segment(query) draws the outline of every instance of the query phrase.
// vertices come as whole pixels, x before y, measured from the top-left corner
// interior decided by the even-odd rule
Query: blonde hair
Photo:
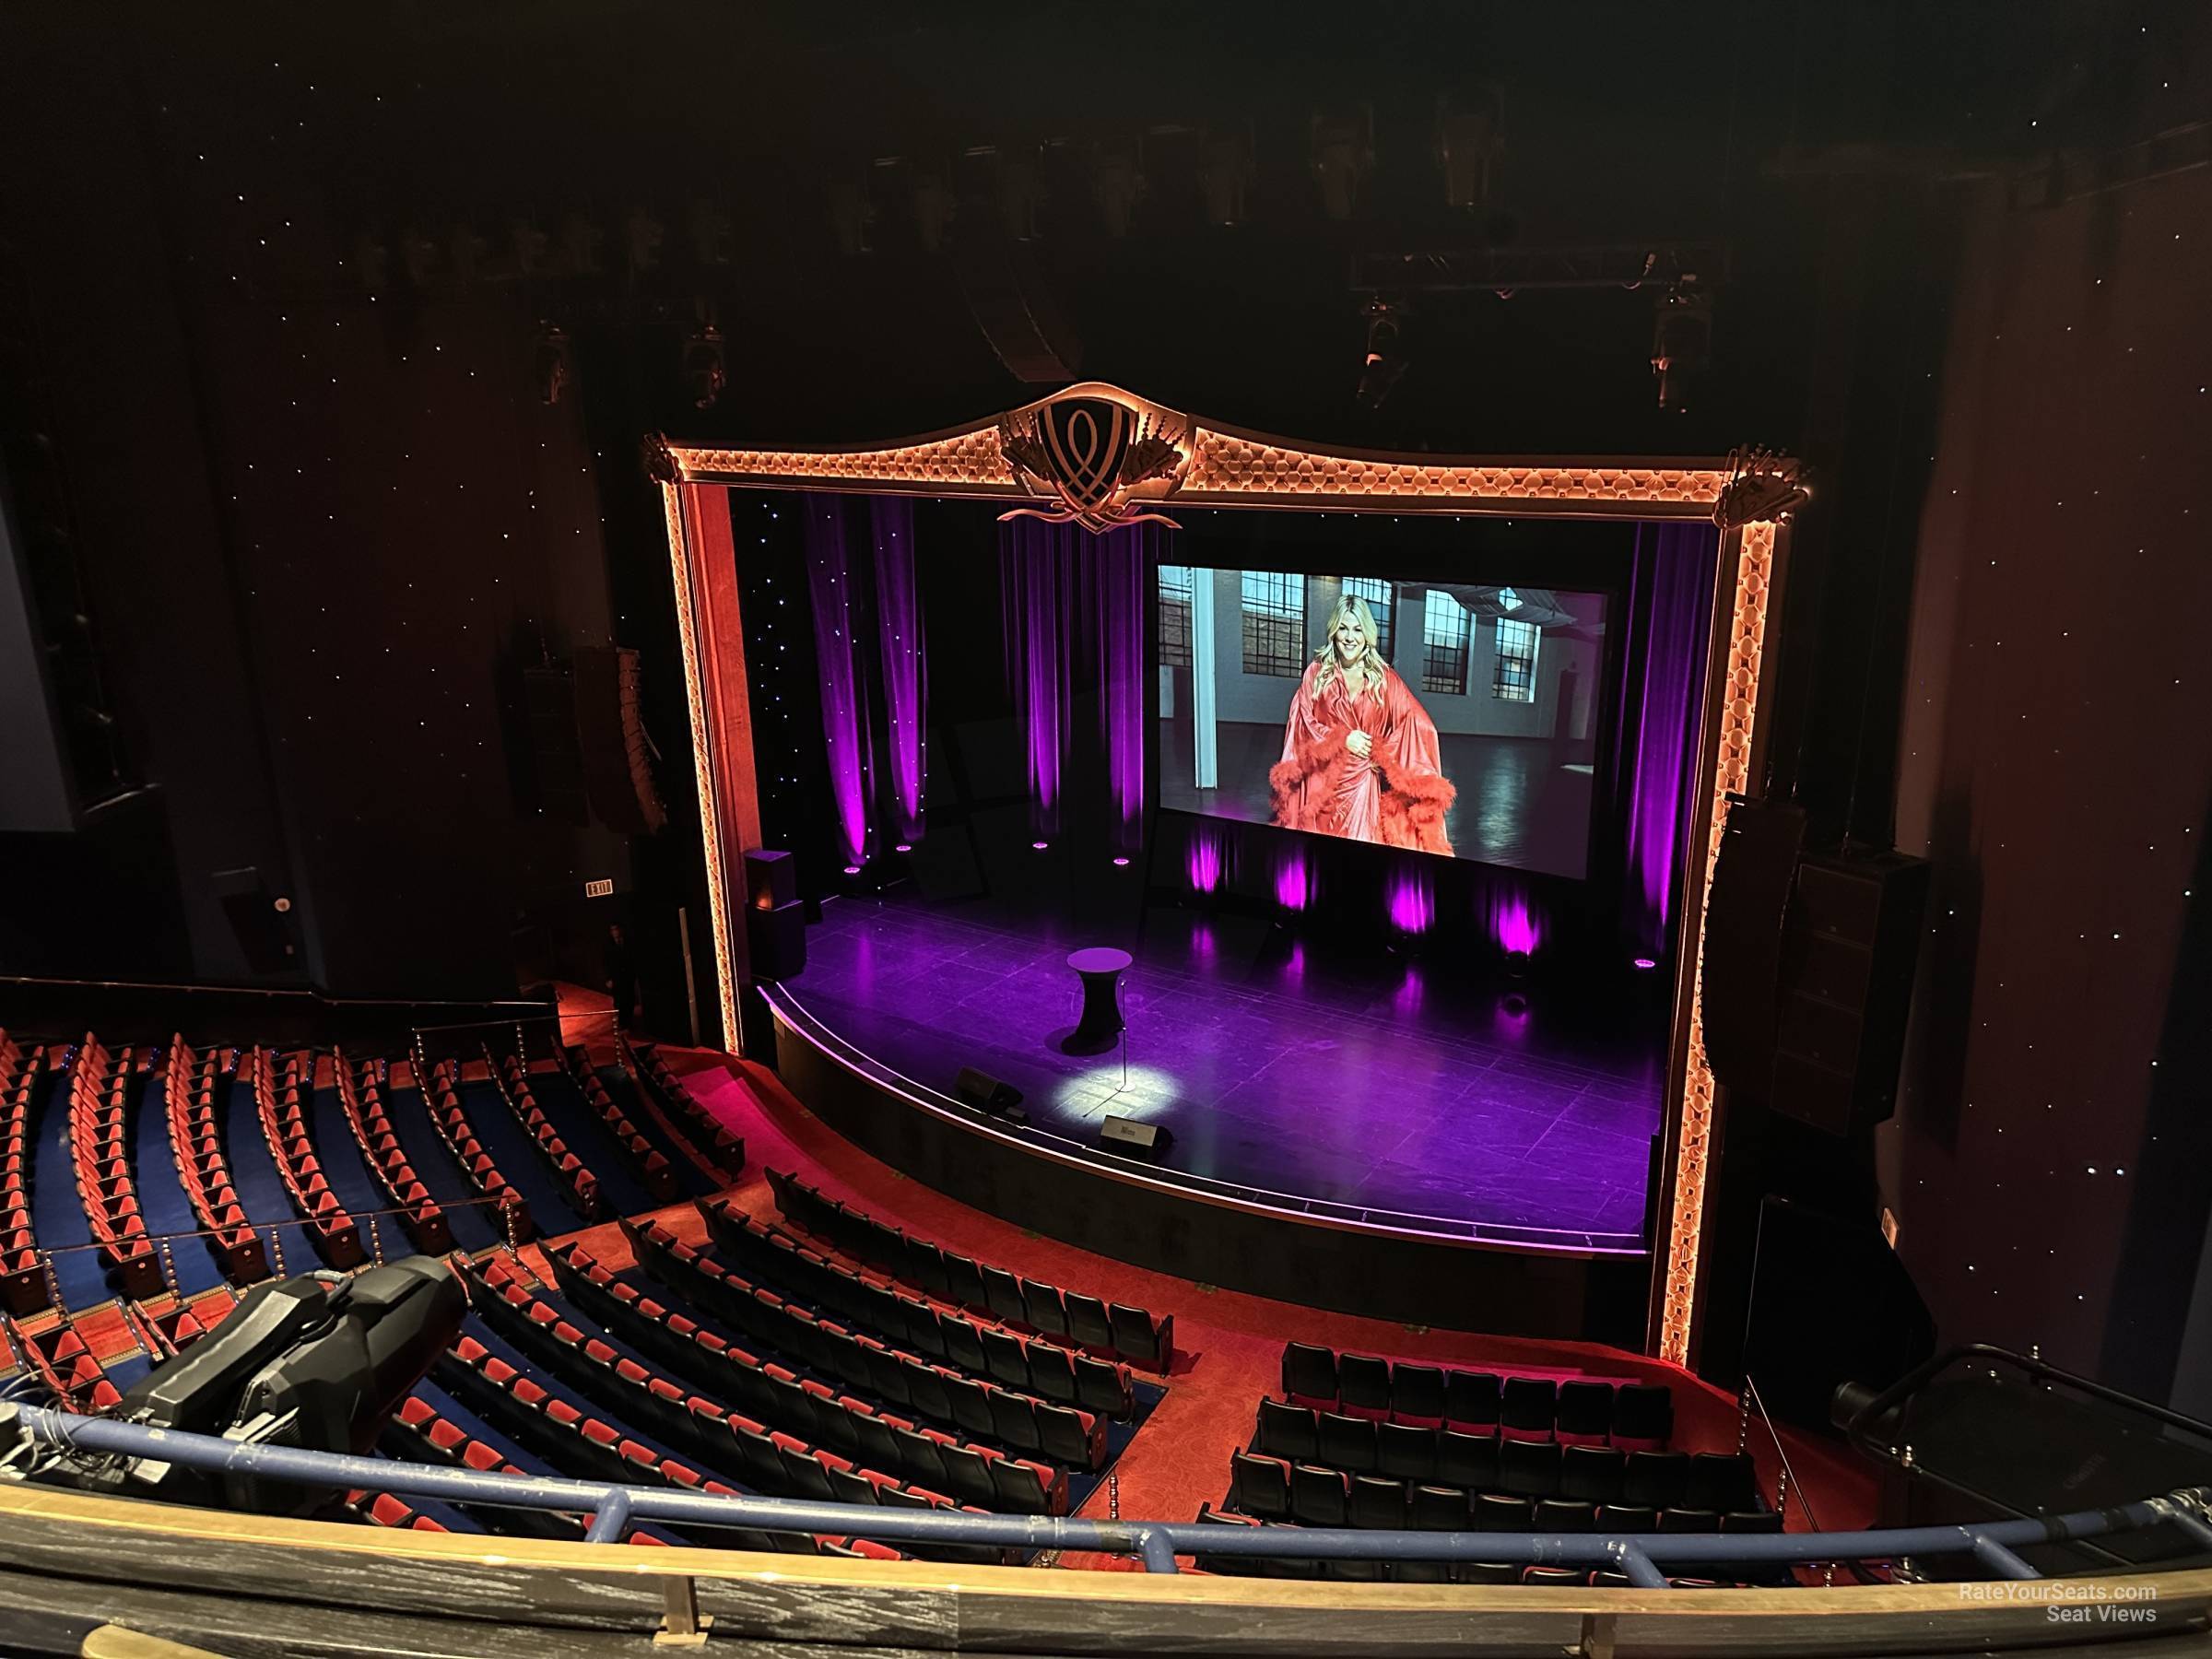
[[[1315,657],[1321,667],[1314,686],[1317,691],[1326,688],[1340,671],[1335,646],[1335,635],[1345,620],[1350,620],[1363,637],[1366,648],[1355,670],[1361,684],[1347,687],[1348,694],[1354,698],[1370,689],[1380,698],[1384,692],[1386,665],[1379,653],[1379,629],[1367,601],[1355,594],[1342,594],[1332,611]]]

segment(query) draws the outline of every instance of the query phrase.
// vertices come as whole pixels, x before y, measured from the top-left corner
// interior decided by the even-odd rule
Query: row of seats
[[[622,1485],[660,1485],[721,1496],[742,1496],[736,1489],[673,1457],[665,1457],[538,1385],[474,1339],[464,1334],[436,1367],[437,1375],[488,1422],[569,1475]],[[696,1544],[747,1548],[781,1548],[783,1535],[716,1527],[686,1526],[665,1529]],[[950,1499],[893,1488],[900,1495],[886,1506],[922,1509],[956,1509]],[[884,1549],[884,1558],[896,1559],[898,1552]],[[983,1552],[995,1562],[999,1552]]]
[[[120,1402],[122,1393],[70,1319],[65,1316],[35,1334],[26,1332],[10,1318],[0,1317],[0,1332],[19,1365],[40,1380],[51,1395],[65,1408],[85,1414],[103,1410]]]
[[[312,1089],[311,1059],[293,1053],[278,1064],[270,1052],[256,1046],[248,1056],[252,1089],[262,1131],[294,1212],[308,1223],[310,1238],[325,1265],[342,1272],[362,1264],[367,1258],[358,1225],[333,1190],[315,1153],[302,1099]]]
[[[927,1495],[941,1488],[965,1503],[1032,1514],[1065,1514],[1069,1489],[1061,1472],[894,1418],[881,1417],[867,1404],[791,1380],[805,1398],[806,1418],[822,1429],[841,1425],[846,1444],[815,1448],[796,1435],[768,1427],[654,1372],[561,1318],[559,1312],[535,1296],[517,1270],[495,1257],[477,1272],[477,1310],[517,1349],[594,1402],[764,1492],[813,1500],[877,1504],[885,1488],[913,1484]]]
[[[1550,1587],[1632,1588],[1629,1576],[1617,1571],[1483,1561],[1421,1561],[1377,1559],[1300,1559],[1287,1558],[1216,1555],[1201,1550],[1194,1559],[1199,1571],[1217,1574],[1281,1578],[1487,1585],[1525,1584]],[[1296,1533],[1296,1524],[1269,1522],[1203,1506],[1195,1518],[1197,1524]],[[1668,1582],[1678,1588],[1718,1588],[1720,1581],[1679,1576]],[[1761,1575],[1760,1582],[1774,1583],[1791,1582],[1785,1569]]]
[[[846,1254],[874,1265],[929,1294],[982,1312],[1005,1324],[1056,1342],[1165,1373],[1173,1359],[1173,1318],[1057,1288],[975,1260],[912,1236],[823,1194],[790,1174],[771,1170],[767,1172],[780,1212]]]
[[[965,1381],[907,1355],[864,1380],[838,1379],[877,1398],[866,1402],[752,1355],[680,1313],[671,1312],[616,1277],[580,1245],[553,1246],[547,1250],[563,1297],[622,1339],[680,1375],[704,1383],[769,1422],[799,1427],[838,1450],[914,1467],[925,1484],[938,1477],[927,1461],[933,1454],[906,1438],[912,1433],[942,1445],[947,1436],[907,1422],[899,1412],[950,1427],[978,1449],[1030,1451],[1060,1465],[1094,1470],[1104,1458],[1104,1436],[1095,1418],[1038,1419],[1035,1403],[1000,1390],[968,1395]]]
[[[156,1296],[167,1288],[141,1213],[129,1161],[130,1141],[127,1106],[136,1055],[128,1046],[112,1055],[89,1031],[76,1051],[70,1073],[69,1127],[73,1166],[81,1206],[103,1261],[117,1273],[127,1296]]]
[[[1547,1464],[1503,1462],[1493,1479],[1478,1486],[1365,1473],[1253,1452],[1232,1453],[1230,1509],[1265,1519],[1292,1518],[1311,1524],[1452,1530],[1524,1530],[1532,1524],[1543,1531],[1711,1531],[1726,1516],[1763,1514],[1746,1470],[1731,1468],[1623,1471],[1620,1465],[1561,1468],[1557,1447],[1538,1448],[1553,1454]],[[1680,1453],[1632,1453],[1632,1457],[1681,1457]],[[1592,1450],[1599,1458],[1622,1456],[1610,1448]],[[1507,1450],[1526,1447],[1525,1442],[1503,1442]]]
[[[434,1068],[426,1069],[418,1049],[414,1076],[422,1091],[430,1121],[476,1192],[495,1203],[502,1230],[511,1244],[517,1245],[535,1236],[535,1223],[521,1193],[506,1179],[479,1141],[462,1105],[458,1088],[459,1070],[450,1059],[440,1061]]]
[[[1121,1419],[1134,1415],[1134,1392],[1127,1368],[1087,1353],[1024,1336],[1003,1325],[936,1307],[874,1277],[829,1260],[742,1210],[725,1197],[697,1202],[715,1243],[742,1270],[866,1327],[881,1337],[904,1343],[975,1378]]]
[[[1095,1412],[1053,1403],[938,1365],[793,1306],[767,1288],[755,1286],[653,1221],[641,1225],[622,1223],[639,1265],[712,1315],[824,1375],[875,1394],[881,1400],[979,1440],[1018,1452],[1032,1452],[1063,1467],[1098,1470],[1106,1461],[1105,1419]]]
[[[0,1309],[18,1316],[44,1310],[52,1304],[50,1284],[37,1248],[29,1191],[35,1137],[29,1111],[40,1086],[46,1053],[38,1044],[24,1047],[0,1030]]]
[[[525,1478],[529,1472],[512,1464],[498,1449],[468,1434],[418,1394],[410,1394],[402,1404],[380,1437],[380,1447],[394,1459]],[[587,1524],[579,1515],[541,1510],[459,1504],[455,1506],[500,1532],[581,1541]]]
[[[215,1051],[201,1057],[174,1034],[161,1067],[163,1098],[172,1154],[182,1186],[197,1220],[212,1236],[213,1250],[227,1280],[242,1286],[269,1277],[268,1252],[253,1227],[239,1198],[222,1144],[222,1122],[217,1108],[217,1095],[223,1083],[222,1055]]]
[[[418,1512],[394,1494],[356,1489],[347,1495],[344,1507],[364,1523],[392,1529],[447,1533],[450,1529],[430,1516]]]
[[[633,1077],[695,1148],[709,1171],[724,1187],[735,1184],[745,1168],[746,1151],[743,1140],[722,1124],[700,1105],[652,1045],[633,1049],[618,1031],[616,1047],[624,1070]]]
[[[583,1050],[572,1047],[562,1052],[561,1060],[564,1073],[627,1158],[633,1172],[657,1204],[672,1203],[680,1195],[677,1174],[669,1160],[642,1135],[608,1093]]]
[[[604,1214],[598,1179],[567,1144],[534,1097],[523,1064],[512,1053],[495,1063],[488,1045],[484,1050],[488,1073],[507,1106],[529,1134],[544,1160],[560,1183],[578,1215],[588,1224],[597,1222]]]
[[[1282,1394],[1296,1406],[1371,1420],[1524,1440],[1615,1445],[1626,1450],[1665,1447],[1672,1438],[1672,1392],[1663,1384],[1509,1375],[1347,1354],[1312,1344],[1288,1343],[1281,1364]]]
[[[454,1248],[450,1221],[414,1169],[392,1124],[383,1101],[380,1064],[362,1061],[358,1069],[341,1051],[334,1051],[333,1066],[342,1106],[361,1153],[372,1175],[401,1216],[402,1226],[419,1251],[441,1256]]]

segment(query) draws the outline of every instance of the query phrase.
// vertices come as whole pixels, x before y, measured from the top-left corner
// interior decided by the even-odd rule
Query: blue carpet
[[[432,1196],[446,1210],[456,1246],[474,1252],[505,1241],[503,1235],[489,1216],[478,1194],[467,1181],[429,1119],[423,1095],[418,1088],[387,1086],[384,1095],[387,1115],[416,1171]]]
[[[46,1073],[30,1107],[36,1132],[31,1184],[33,1230],[40,1247],[55,1253],[52,1257],[65,1308],[82,1310],[108,1300],[113,1295],[96,1249],[67,1247],[89,1244],[92,1234],[76,1191],[69,1135],[67,1075]]]
[[[312,1145],[327,1181],[342,1204],[359,1221],[372,1212],[391,1207],[391,1201],[376,1182],[361,1155],[335,1087],[315,1091],[306,1110]]]
[[[260,1229],[295,1219],[288,1193],[278,1172],[264,1132],[250,1082],[241,1077],[229,1082],[226,1099],[218,1095],[218,1115],[223,1128],[223,1147],[238,1197],[251,1222]],[[303,1230],[287,1226],[282,1233],[288,1255],[297,1255],[300,1247],[312,1251]]]
[[[462,1083],[460,1093],[462,1108],[478,1138],[508,1182],[523,1194],[542,1233],[557,1236],[588,1221],[576,1206],[565,1184],[557,1178],[532,1136],[503,1100],[496,1085],[488,1080]]]
[[[572,1150],[598,1180],[606,1217],[637,1216],[663,1206],[636,1176],[629,1153],[608,1131],[565,1072],[535,1073],[528,1078],[535,1098]]]
[[[190,1204],[177,1171],[159,1077],[150,1072],[132,1078],[129,1112],[133,1124],[131,1171],[143,1219],[150,1234],[192,1232],[202,1226]],[[188,1297],[225,1283],[207,1239],[179,1238],[172,1242],[171,1251],[178,1287]]]

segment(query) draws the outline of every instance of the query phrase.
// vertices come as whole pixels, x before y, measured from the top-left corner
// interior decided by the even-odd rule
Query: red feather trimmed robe
[[[1441,773],[1438,733],[1433,722],[1397,674],[1385,665],[1382,693],[1348,697],[1342,673],[1332,675],[1326,688],[1316,689],[1323,663],[1310,665],[1290,706],[1281,759],[1269,772],[1277,826],[1451,855],[1443,821],[1456,789]],[[1346,741],[1352,730],[1365,732],[1372,742],[1369,758],[1352,754]]]

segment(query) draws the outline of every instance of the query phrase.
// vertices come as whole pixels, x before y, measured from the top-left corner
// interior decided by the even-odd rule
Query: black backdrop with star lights
[[[685,1034],[676,915],[689,906],[697,982],[712,983],[687,721],[659,496],[638,459],[641,436],[850,445],[973,420],[1036,395],[996,359],[920,205],[937,176],[963,229],[1015,238],[1083,343],[1080,372],[1233,424],[1378,449],[1678,455],[1771,443],[1818,469],[1782,616],[1769,789],[1806,805],[1817,841],[1896,844],[1937,866],[1899,1115],[1865,1145],[1742,1144],[1720,1179],[1900,1224],[1899,1249],[1947,1336],[1997,1338],[2212,1411],[2203,853],[2212,746],[2202,693],[2212,311],[2201,302],[2212,176],[2138,140],[2192,128],[2212,102],[2212,20],[2198,5],[2003,1],[1834,7],[1818,0],[1605,8],[1602,28],[1525,5],[1185,7],[1167,41],[1118,9],[1036,7],[970,22],[868,0],[838,8],[505,2],[358,12],[130,5],[11,7],[0,49],[0,434],[14,530],[85,796],[75,830],[0,834],[0,971],[314,986],[337,994],[499,996],[542,972],[594,977],[593,929],[619,914],[634,926],[649,1028]],[[1652,394],[1653,295],[1617,288],[1417,295],[1403,379],[1377,412],[1353,403],[1364,336],[1353,254],[1437,247],[1587,247],[1648,238],[1724,242],[1709,370],[1682,414]],[[525,675],[609,642],[638,649],[666,830],[629,840],[558,803],[533,749]],[[748,649],[790,661],[757,734],[765,819],[798,840],[824,813],[801,564],[769,497],[734,499],[735,546],[778,555],[743,571]],[[1436,173],[1436,113],[1504,92],[1495,200],[1450,209]],[[1314,185],[1315,116],[1365,124],[1358,207],[1333,220]],[[724,338],[728,390],[703,410],[678,371],[687,334],[711,317]],[[232,925],[240,887],[292,900],[265,955]],[[571,380],[548,406],[545,323],[565,332]],[[1106,166],[1126,154],[1141,187],[1112,224]],[[1715,1259],[1748,1252],[1726,1202]]]

